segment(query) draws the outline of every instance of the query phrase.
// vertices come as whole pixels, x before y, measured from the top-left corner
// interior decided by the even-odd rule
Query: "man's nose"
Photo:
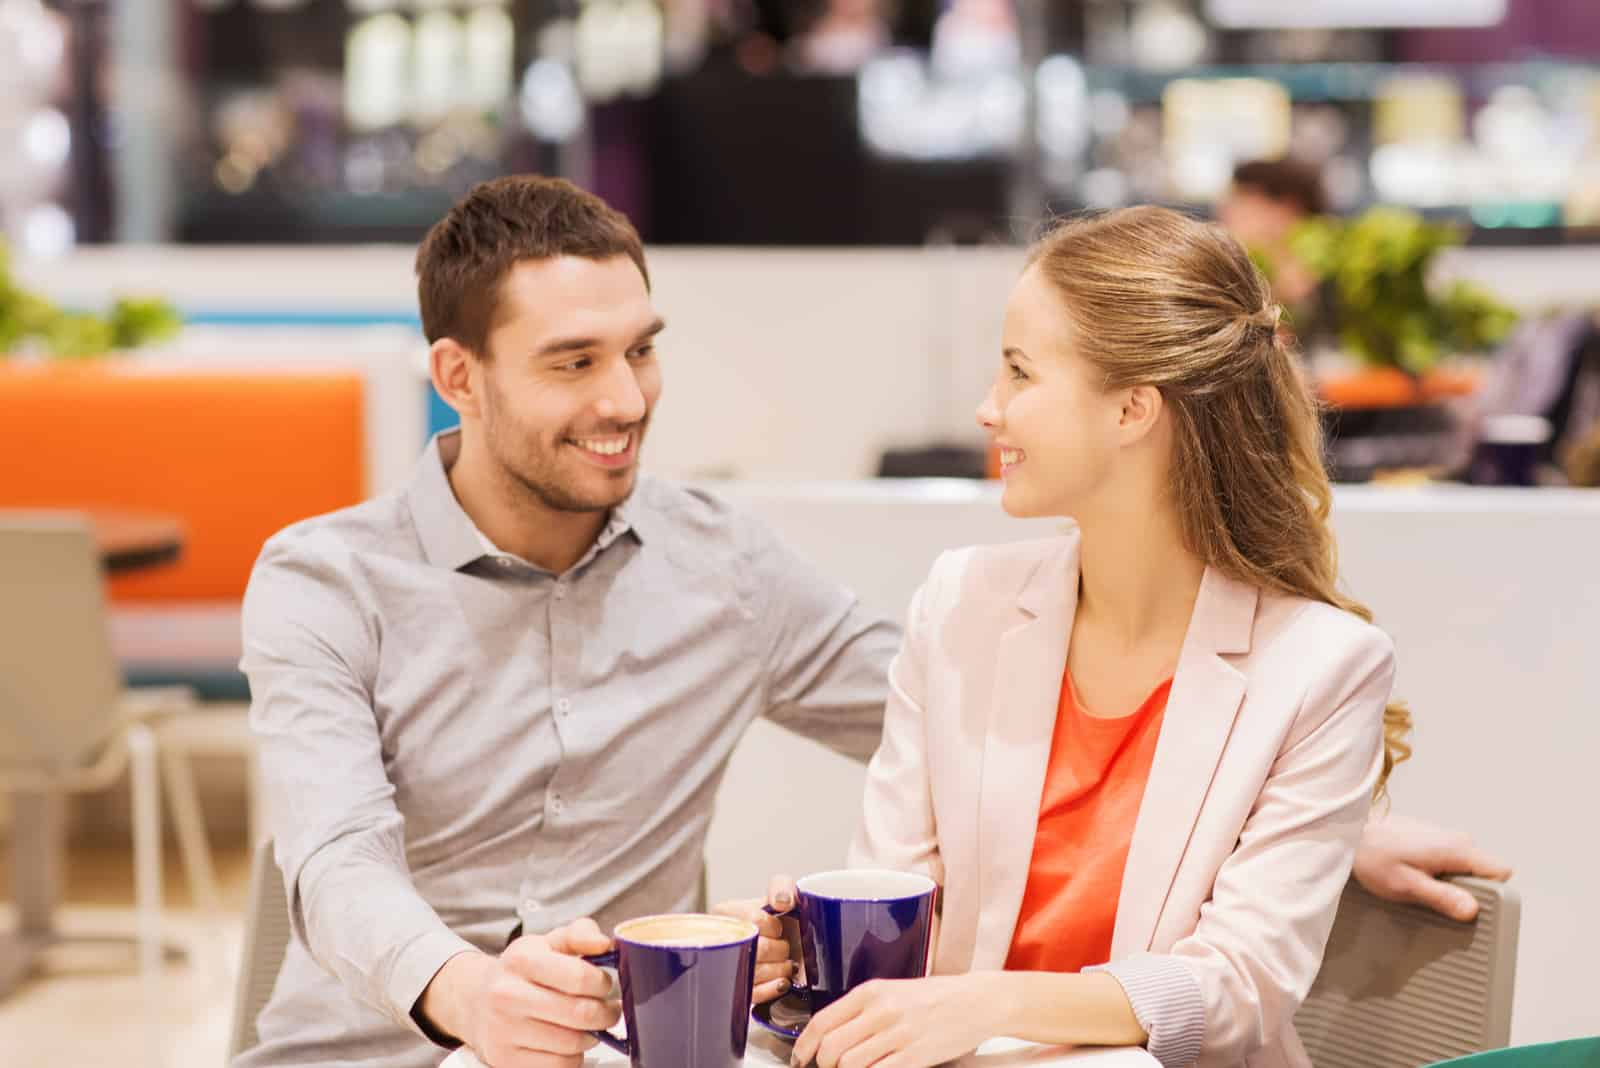
[[[647,402],[639,383],[633,367],[625,361],[619,361],[605,378],[600,397],[596,405],[597,414],[603,419],[622,425],[637,423],[644,418],[647,408]]]

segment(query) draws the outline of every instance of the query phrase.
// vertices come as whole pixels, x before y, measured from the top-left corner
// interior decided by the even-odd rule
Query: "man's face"
[[[1218,221],[1246,248],[1275,248],[1287,239],[1290,232],[1303,216],[1294,201],[1277,200],[1254,188],[1234,185],[1218,204],[1216,211]]]
[[[599,261],[566,257],[518,263],[500,284],[498,316],[488,336],[486,357],[480,364],[482,398],[479,412],[487,453],[501,471],[549,509],[574,512],[603,511],[620,504],[633,490],[642,442],[662,385],[653,339],[662,326],[640,271],[627,256]]]

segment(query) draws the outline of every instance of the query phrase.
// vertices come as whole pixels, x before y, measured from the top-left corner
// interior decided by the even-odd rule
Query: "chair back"
[[[96,544],[86,516],[68,512],[0,511],[0,688],[0,769],[62,775],[91,763],[118,729],[117,710],[122,681],[108,641],[102,573]]]
[[[1345,889],[1319,974],[1294,1025],[1316,1068],[1411,1068],[1506,1045],[1509,1035],[1520,909],[1517,892],[1502,883],[1461,877],[1452,881],[1472,893],[1479,903],[1479,917],[1471,924],[1456,923],[1428,909],[1381,900],[1351,881]]]
[[[258,1044],[257,1018],[272,994],[291,936],[290,920],[282,875],[275,860],[272,841],[268,839],[256,847],[250,879],[243,950],[236,984],[235,1001],[227,1063]]]

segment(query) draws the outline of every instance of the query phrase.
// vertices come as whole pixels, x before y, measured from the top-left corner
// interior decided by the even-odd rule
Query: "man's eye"
[[[638,359],[647,359],[651,357],[656,353],[653,345],[645,345],[635,350],[632,354],[633,358]]]
[[[586,369],[593,364],[590,357],[582,357],[563,365],[563,370],[580,371]]]
[[[1020,367],[1013,362],[1008,361],[1007,365],[1009,373],[1009,377],[1013,380],[1018,381],[1026,380],[1028,378],[1027,374],[1020,369]]]

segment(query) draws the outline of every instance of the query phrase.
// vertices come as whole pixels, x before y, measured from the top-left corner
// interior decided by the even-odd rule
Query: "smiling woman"
[[[643,250],[631,223],[593,196],[561,180],[519,175],[480,185],[431,230],[418,254],[419,295],[435,391],[462,417],[458,443],[449,443],[450,482],[458,498],[495,546],[558,573],[571,566],[599,533],[610,511],[633,491],[642,444],[662,386],[654,339],[666,325],[653,308]]]

